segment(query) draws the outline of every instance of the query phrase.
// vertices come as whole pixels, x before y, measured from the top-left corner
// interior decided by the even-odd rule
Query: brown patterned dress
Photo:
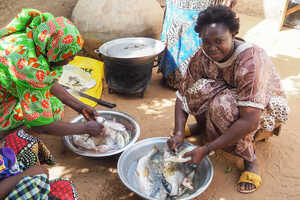
[[[263,110],[259,127],[257,127],[257,131],[250,133],[245,137],[237,142],[234,149],[234,152],[247,160],[252,161],[256,159],[253,142],[255,134],[258,130],[263,129],[271,131],[279,124],[285,122],[287,119],[288,108],[285,95],[280,84],[280,78],[271,60],[263,49],[255,45],[245,42],[238,46],[231,58],[224,62],[220,63],[215,61],[206,54],[201,48],[192,58],[183,79],[177,92],[177,96],[182,102],[184,111],[196,117],[205,114],[206,118],[206,136],[210,142],[224,133],[239,117],[239,106],[247,106],[257,108]]]

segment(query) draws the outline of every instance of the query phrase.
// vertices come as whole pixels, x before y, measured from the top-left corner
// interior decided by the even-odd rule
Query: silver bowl
[[[81,148],[79,148],[75,145],[73,143],[72,136],[63,136],[63,141],[64,143],[70,150],[79,155],[90,157],[105,157],[110,156],[121,153],[122,152],[126,149],[133,145],[137,140],[140,135],[140,128],[138,124],[135,119],[128,115],[124,113],[116,111],[111,111],[107,110],[109,111],[97,111],[101,116],[107,120],[112,120],[114,119],[125,126],[130,135],[130,142],[124,147],[123,148],[103,153],[99,153],[89,150],[85,150]],[[82,122],[86,120],[84,118],[81,114],[70,121],[71,123]]]
[[[142,140],[133,145],[133,146],[122,153],[118,161],[117,170],[118,168],[118,174],[120,178],[124,185],[128,187],[129,189],[145,199],[154,200],[154,199],[141,192],[138,187],[137,182],[136,176],[135,172],[138,160],[148,152],[149,152],[155,144],[159,149],[160,145],[166,145],[168,138],[166,137],[156,137]],[[195,198],[205,191],[211,182],[213,177],[213,167],[210,159],[206,156],[197,167],[195,175],[193,181],[195,188],[194,192],[191,194],[183,196],[177,199],[184,200],[189,200]],[[193,144],[185,142],[183,145],[186,146],[193,145]]]

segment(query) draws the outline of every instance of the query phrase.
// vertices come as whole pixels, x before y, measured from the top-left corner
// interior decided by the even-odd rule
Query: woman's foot
[[[252,162],[244,160],[245,166],[245,170],[242,174],[238,185],[238,191],[242,193],[250,193],[256,191],[256,190],[259,186],[261,183],[261,177],[260,177],[258,168],[256,160]]]

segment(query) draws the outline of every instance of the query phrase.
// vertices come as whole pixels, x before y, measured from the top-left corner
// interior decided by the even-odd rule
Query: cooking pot
[[[108,85],[110,93],[115,92],[119,93],[132,94],[140,93],[140,96],[143,97],[146,89],[150,83],[152,76],[152,68],[155,67],[154,63],[156,59],[163,53],[166,46],[162,41],[156,40],[151,38],[139,37],[130,37],[126,38],[122,38],[113,40],[105,43],[95,50],[99,57],[104,63],[104,67],[105,79]]]

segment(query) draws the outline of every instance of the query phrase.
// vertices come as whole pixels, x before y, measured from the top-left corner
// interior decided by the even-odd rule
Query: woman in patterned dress
[[[263,49],[255,45],[246,42],[235,37],[239,30],[239,21],[234,12],[229,8],[222,6],[217,6],[208,8],[199,14],[195,30],[202,39],[202,45],[192,58],[186,71],[183,79],[177,92],[177,98],[175,108],[175,124],[174,135],[168,141],[170,148],[175,149],[184,142],[184,138],[186,121],[189,114],[195,116],[198,125],[191,131],[198,134],[202,133],[206,136],[208,143],[186,154],[185,156],[191,156],[191,162],[198,165],[204,157],[214,150],[221,149],[244,158],[245,170],[241,175],[238,185],[238,192],[247,193],[255,191],[261,183],[261,178],[258,171],[255,151],[255,147],[253,143],[255,135],[259,130],[273,131],[278,125],[284,123],[287,119],[288,108],[285,95],[280,86],[280,78],[271,60]]]
[[[169,87],[174,89],[178,88],[181,79],[186,70],[191,57],[199,48],[202,41],[198,39],[198,35],[194,31],[195,23],[197,19],[199,12],[205,9],[209,6],[222,4],[232,8],[237,4],[237,0],[166,0],[166,8],[163,29],[161,36],[161,40],[165,41],[167,46],[165,53],[162,57],[160,63],[160,67],[159,71],[163,73],[163,83]]]
[[[8,25],[0,29],[0,137],[0,141],[5,147],[9,147],[13,149],[21,166],[22,170],[26,170],[32,166],[42,164],[53,164],[52,156],[43,144],[38,139],[26,134],[23,130],[24,126],[28,130],[38,133],[43,133],[61,136],[75,134],[83,134],[98,135],[103,134],[103,126],[95,121],[96,111],[92,108],[84,104],[72,96],[56,82],[63,72],[62,66],[68,63],[82,48],[83,44],[83,40],[77,28],[67,19],[63,17],[55,17],[49,13],[43,12],[33,9],[23,9]],[[88,122],[73,123],[73,124],[61,121],[64,112],[63,103],[78,112],[84,115]]]
[[[68,63],[72,58],[76,54],[80,51],[83,45],[83,41],[77,29],[70,21],[63,17],[58,17],[54,18],[51,14],[31,9],[23,9],[22,12],[5,27],[0,30],[0,100],[1,104],[0,111],[0,138],[4,136],[5,131],[8,132],[24,125],[39,133],[48,133],[60,136],[74,134],[95,134],[100,133],[103,127],[92,120],[85,123],[78,123],[72,124],[61,121],[64,111],[62,102],[90,119],[94,118],[96,113],[94,109],[82,103],[67,92],[56,82],[61,75],[63,70],[62,66]]]

